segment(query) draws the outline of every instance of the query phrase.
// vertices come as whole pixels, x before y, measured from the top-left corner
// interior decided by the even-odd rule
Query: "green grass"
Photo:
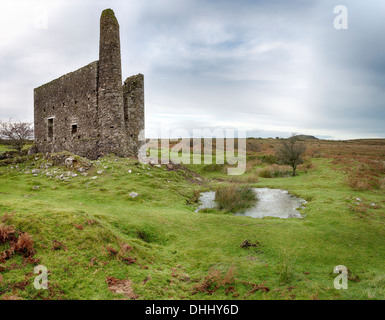
[[[7,151],[13,151],[11,150],[15,151],[11,148],[10,147],[10,146],[2,144],[0,144],[0,153]],[[29,142],[30,143],[26,143],[23,148],[23,150],[27,149],[33,144]]]
[[[35,258],[48,268],[49,290],[36,291],[33,286],[33,264],[25,263],[23,257],[18,254],[1,264],[8,269],[1,272],[0,296],[16,295],[24,299],[113,299],[123,297],[108,290],[106,278],[110,276],[120,279],[130,279],[133,283],[133,289],[140,299],[385,299],[384,255],[380,253],[385,244],[383,233],[385,220],[384,195],[381,190],[357,192],[346,186],[345,173],[332,169],[331,160],[320,158],[312,159],[313,168],[306,173],[299,171],[299,176],[269,179],[261,178],[252,186],[285,189],[309,201],[301,212],[305,219],[252,218],[242,216],[195,213],[196,204],[189,204],[196,190],[212,190],[231,178],[221,171],[205,172],[204,165],[187,166],[209,179],[202,182],[185,173],[138,164],[133,160],[106,157],[100,160],[86,177],[79,175],[66,181],[48,177],[45,172],[57,171],[54,177],[70,170],[55,166],[44,169],[45,161],[39,156],[28,162],[0,167],[0,218],[7,212],[5,223],[31,235],[37,252]],[[210,294],[204,290],[195,289],[210,278],[214,269],[216,276],[228,274],[233,269],[232,292],[228,292],[228,282],[216,279],[221,285]],[[351,271],[351,278],[348,290],[335,290],[333,268],[338,265],[345,265]],[[109,254],[108,247],[119,251],[124,242],[133,248],[129,255],[137,260],[128,266],[123,260]],[[357,196],[367,203],[377,203],[379,208],[367,207],[364,213],[354,211]],[[260,243],[259,247],[239,248],[245,238],[252,243]],[[51,250],[54,240],[62,242],[67,250]],[[271,291],[253,290],[253,284],[263,284]],[[42,167],[41,172],[35,176],[24,171]],[[27,283],[24,289],[16,286],[26,279]],[[128,195],[135,191],[140,195],[134,199]],[[0,251],[7,249],[7,244],[0,244]],[[244,176],[254,175],[253,170]]]
[[[8,146],[6,145],[0,144],[0,152],[9,151],[10,150]]]
[[[253,206],[257,200],[257,196],[251,187],[247,186],[240,186],[233,184],[231,185],[217,188],[215,195],[215,199],[218,205],[218,209],[221,210],[234,213],[241,212],[248,208]]]

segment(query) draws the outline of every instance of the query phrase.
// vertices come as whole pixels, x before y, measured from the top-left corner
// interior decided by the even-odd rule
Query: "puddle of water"
[[[296,210],[299,208],[303,208],[303,204],[308,202],[305,200],[294,196],[288,193],[288,191],[279,189],[259,188],[252,189],[257,193],[258,200],[255,206],[247,209],[244,213],[237,213],[234,215],[247,216],[255,218],[269,217],[290,218],[302,218],[301,214]],[[215,195],[214,191],[201,193],[199,200],[200,205],[196,211],[208,208],[216,208]]]

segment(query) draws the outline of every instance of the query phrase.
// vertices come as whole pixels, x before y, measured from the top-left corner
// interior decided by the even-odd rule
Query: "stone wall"
[[[100,23],[99,61],[94,62],[76,71],[72,72],[35,89],[34,94],[35,140],[38,152],[49,153],[64,151],[69,151],[78,155],[92,159],[111,153],[121,156],[136,155],[141,144],[138,140],[138,134],[144,127],[144,96],[143,75],[139,74],[128,78],[122,87],[121,62],[119,25],[114,13],[111,9],[107,9],[102,12]]]
[[[34,90],[34,115],[35,141],[39,152],[58,152],[66,150],[88,158],[95,159],[98,155],[97,142],[99,138],[98,126],[97,103],[97,86],[98,62],[96,61],[78,70],[65,75],[44,85],[39,87]]]
[[[129,152],[136,155],[142,143],[138,139],[139,134],[144,128],[144,76],[141,74],[137,74],[126,79],[123,85],[124,118],[125,122],[125,126],[127,134],[129,141]]]

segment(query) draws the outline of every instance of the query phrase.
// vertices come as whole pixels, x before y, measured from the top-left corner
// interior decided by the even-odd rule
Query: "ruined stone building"
[[[92,159],[111,153],[121,156],[136,155],[140,146],[139,135],[140,131],[144,129],[144,81],[142,73],[128,78],[122,83],[119,25],[114,13],[110,8],[102,12],[100,22],[99,60],[91,63],[84,67],[34,89],[34,117],[35,141],[38,153],[68,151]]]

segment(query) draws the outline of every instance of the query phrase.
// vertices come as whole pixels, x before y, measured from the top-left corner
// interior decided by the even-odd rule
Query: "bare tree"
[[[33,130],[32,123],[18,121],[14,122],[9,120],[7,121],[0,121],[0,137],[5,140],[6,140],[9,145],[11,149],[18,150],[16,151],[21,152],[24,146],[27,141],[33,138]]]
[[[280,163],[292,166],[292,175],[295,176],[297,167],[299,164],[303,163],[302,155],[306,149],[305,145],[300,141],[298,134],[293,133],[291,137],[287,139],[283,139],[276,153],[276,156]]]

